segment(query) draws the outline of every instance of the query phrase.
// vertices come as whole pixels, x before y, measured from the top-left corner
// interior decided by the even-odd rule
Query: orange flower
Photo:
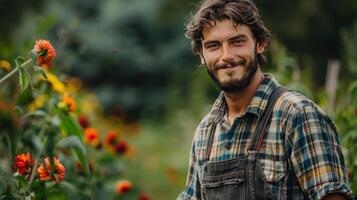
[[[41,164],[39,168],[37,169],[39,176],[40,180],[46,181],[48,180],[52,180],[56,182],[59,182],[63,180],[65,175],[65,168],[55,156],[54,159],[55,169],[53,173],[51,171],[51,167],[49,157],[44,158],[45,162]]]
[[[83,115],[81,115],[80,117],[79,115],[78,121],[82,128],[87,128],[89,125],[89,121],[87,116]]]
[[[116,146],[115,147],[115,151],[120,154],[124,154],[127,150],[128,149],[128,145],[126,141],[124,140],[120,140]]]
[[[72,96],[67,93],[65,93],[62,97],[62,102],[66,105],[67,105],[68,112],[74,112],[76,109],[76,103],[74,99],[73,100]]]
[[[99,135],[98,131],[94,128],[87,128],[84,130],[85,138],[85,142],[94,146],[98,146],[100,142]]]
[[[124,194],[132,189],[133,186],[131,182],[127,180],[122,180],[124,181],[119,181],[116,186],[116,189],[117,193],[121,195]]]
[[[35,162],[36,161],[31,159],[31,154],[29,153],[25,153],[27,154],[21,154],[16,156],[14,164],[14,170],[18,172],[20,174],[25,176],[30,174],[32,170],[32,168]]]
[[[49,41],[40,39],[38,40],[37,40],[34,47],[34,51],[36,52],[37,56],[37,62],[39,66],[45,66],[49,67],[54,58],[55,58],[56,54],[55,50]]]

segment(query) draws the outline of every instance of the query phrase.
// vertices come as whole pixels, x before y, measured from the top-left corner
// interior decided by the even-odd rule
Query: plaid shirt
[[[288,91],[279,98],[274,106],[272,118],[266,129],[267,133],[264,138],[259,154],[261,168],[266,180],[277,199],[303,199],[303,192],[309,199],[320,199],[328,193],[342,193],[352,199],[352,192],[348,183],[347,173],[341,148],[334,123],[318,106],[304,96],[296,92]],[[178,200],[192,200],[201,199],[201,187],[202,175],[205,162],[205,155],[209,134],[213,124],[217,123],[212,147],[209,162],[222,161],[245,155],[253,133],[257,124],[257,120],[267,106],[267,101],[272,91],[280,84],[270,75],[265,74],[267,78],[262,82],[244,114],[237,116],[233,124],[235,131],[228,131],[231,127],[227,119],[227,106],[222,92],[215,102],[212,109],[199,125],[195,132],[190,156],[189,169],[185,190],[179,195]]]

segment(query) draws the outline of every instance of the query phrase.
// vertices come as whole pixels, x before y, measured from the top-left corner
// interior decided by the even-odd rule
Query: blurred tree
[[[344,65],[347,66],[342,69],[343,75],[345,79],[352,81],[356,80],[357,76],[357,54],[356,56],[357,48],[357,20],[353,25],[353,26],[347,28],[342,31],[343,47],[344,52],[343,57]]]
[[[189,42],[183,37],[184,31],[184,11],[177,12],[175,7],[170,6],[170,1],[164,0],[155,0],[148,2],[136,1],[120,1],[108,0],[100,1],[68,0],[66,1],[47,1],[43,6],[44,10],[38,14],[34,11],[26,13],[14,32],[9,35],[14,38],[11,42],[12,44],[21,43],[40,37],[51,39],[56,47],[61,49],[61,58],[65,59],[58,62],[66,66],[66,70],[76,76],[82,77],[86,84],[97,93],[106,107],[108,112],[120,115],[124,113],[131,113],[125,116],[128,119],[136,119],[144,113],[161,116],[166,104],[166,92],[170,87],[171,83],[183,84],[182,88],[187,88],[184,78],[193,64],[193,57],[189,49]],[[174,11],[177,21],[167,21],[162,18],[170,18],[167,8]],[[181,12],[181,18],[176,14]]]
[[[59,34],[59,41],[63,41],[64,48],[68,49],[65,57],[70,70],[74,75],[81,76],[90,87],[94,89],[101,98],[102,102],[108,107],[107,111],[117,114],[130,113],[128,119],[137,118],[145,113],[160,116],[164,108],[166,91],[170,82],[183,83],[185,74],[192,65],[192,56],[189,51],[189,42],[183,38],[183,14],[178,20],[165,23],[162,19],[167,16],[166,4],[161,0],[154,0],[149,2],[137,1],[120,1],[108,0],[99,2],[95,1],[89,4],[85,1],[75,0],[77,1],[67,1],[65,5],[61,4],[56,6],[56,10],[61,10],[57,27]],[[77,13],[79,4],[88,5],[81,8],[81,12]],[[68,24],[76,24],[70,28]],[[58,9],[62,5],[64,9]]]
[[[2,57],[6,57],[9,59],[13,59],[8,57],[14,54],[11,52],[15,50],[12,48],[14,41],[13,32],[18,26],[18,25],[26,14],[31,11],[34,12],[38,12],[42,9],[42,5],[43,0],[35,0],[31,1],[21,0],[1,0],[0,3],[0,42],[0,54]]]
[[[147,114],[153,117],[160,117],[165,110],[169,98],[179,98],[184,102],[189,101],[193,74],[192,67],[199,63],[198,59],[194,57],[190,50],[189,41],[184,38],[184,25],[189,19],[189,14],[194,12],[194,7],[198,4],[199,0],[175,0],[127,1],[105,0],[101,1],[89,0],[65,0],[60,2],[52,0],[44,2],[36,0],[40,6],[24,4],[19,1],[12,2],[8,1],[1,2],[0,9],[7,8],[6,12],[1,13],[1,25],[6,27],[15,24],[11,19],[15,15],[15,23],[23,4],[28,8],[42,8],[42,12],[36,13],[36,10],[24,13],[22,22],[12,31],[0,32],[5,36],[0,41],[5,41],[13,44],[24,43],[40,36],[51,39],[57,48],[61,48],[62,56],[61,66],[67,65],[67,71],[74,75],[82,77],[87,85],[95,90],[104,104],[108,113],[114,113],[120,115],[124,113],[130,113],[126,118],[135,119]],[[315,86],[320,87],[324,82],[327,61],[332,58],[340,59],[342,55],[340,33],[341,28],[349,26],[356,19],[357,1],[349,0],[334,1],[330,0],[294,0],[290,1],[262,0],[256,2],[261,9],[264,20],[272,31],[274,38],[287,47],[287,52],[293,52],[297,61],[297,66],[301,66],[304,74],[311,74]],[[171,90],[177,90],[175,97],[166,94]],[[6,56],[5,49],[2,44],[1,55]],[[307,70],[315,73],[306,73]],[[9,11],[13,8],[14,12]]]
[[[324,82],[327,65],[329,59],[341,59],[342,55],[342,43],[340,35],[341,29],[351,25],[357,18],[356,14],[357,8],[357,1],[349,0],[342,0],[338,1],[332,0],[294,0],[288,1],[266,0],[256,2],[262,9],[263,16],[272,32],[274,37],[278,38],[290,51],[296,54],[300,65],[303,69],[312,68],[313,72],[312,76],[316,86],[322,86]]]

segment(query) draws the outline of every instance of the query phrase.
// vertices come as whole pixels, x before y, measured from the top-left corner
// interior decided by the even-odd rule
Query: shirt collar
[[[272,92],[279,84],[275,78],[270,74],[264,74],[264,78],[261,82],[255,94],[245,112],[243,115],[249,114],[253,114],[259,118],[262,114],[266,107],[268,102],[268,100]],[[223,92],[222,91],[216,100],[212,108],[208,118],[208,124],[206,125],[210,125],[213,122],[218,123],[224,116],[227,110],[227,107],[225,99]]]

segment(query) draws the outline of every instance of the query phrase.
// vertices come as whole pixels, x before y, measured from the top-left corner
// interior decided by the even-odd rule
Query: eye
[[[217,43],[208,43],[204,45],[205,48],[209,50],[214,50],[218,48],[219,46],[219,44]]]
[[[237,39],[235,40],[234,41],[233,39],[232,44],[236,46],[241,46],[244,42],[244,40],[240,39],[239,40]]]

